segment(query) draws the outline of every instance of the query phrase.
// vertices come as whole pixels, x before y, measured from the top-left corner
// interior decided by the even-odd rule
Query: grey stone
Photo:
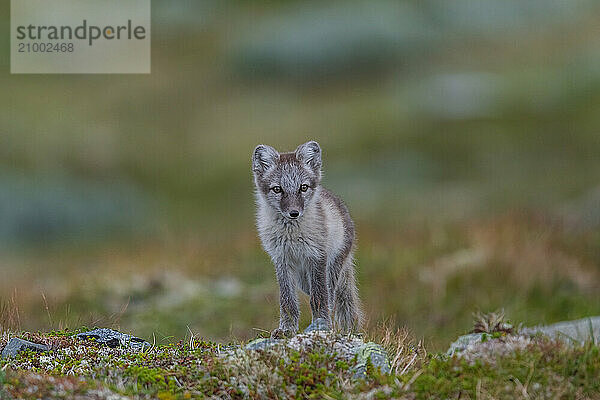
[[[549,325],[526,328],[522,329],[520,334],[532,336],[538,334],[543,334],[555,339],[559,339],[571,344],[582,344],[586,342],[590,342],[599,343],[600,339],[600,316],[595,316],[577,320],[569,321],[565,321]]]
[[[357,363],[353,370],[355,378],[365,378],[367,373],[367,365],[369,360],[373,367],[378,368],[383,373],[388,374],[390,371],[390,362],[386,351],[382,346],[372,342],[368,342],[357,348],[356,351]]]
[[[318,318],[311,322],[311,324],[305,329],[304,333],[315,331],[326,331],[331,330],[330,326],[327,321],[323,318]]]
[[[461,336],[454,342],[450,346],[447,352],[447,355],[451,356],[455,354],[460,353],[467,349],[470,346],[481,342],[483,334],[481,333],[474,333]]]
[[[34,343],[32,342],[17,338],[12,338],[4,348],[1,354],[2,358],[13,357],[19,353],[28,350],[39,352],[45,352],[51,350],[48,346],[41,344]]]
[[[245,347],[245,349],[250,350],[263,350],[280,344],[285,340],[283,339],[262,338],[258,338],[248,343]]]
[[[539,335],[544,335],[556,340],[560,340],[569,345],[576,345],[583,344],[587,342],[600,343],[600,316],[595,316],[577,320],[560,322],[549,325],[541,325],[533,327],[526,327],[521,329],[515,334],[501,337],[499,341],[518,345],[513,348],[519,348],[521,342],[525,343],[534,336]],[[472,353],[476,354],[482,350],[482,346],[486,345],[490,342],[497,343],[491,335],[487,335],[488,341],[483,340],[485,333],[474,333],[461,336],[454,342],[450,346],[446,354],[450,356],[466,353]],[[488,351],[494,350],[492,345]]]
[[[151,348],[151,344],[140,338],[118,332],[114,330],[106,328],[101,328],[77,334],[77,338],[84,340],[94,339],[98,343],[104,344],[112,348],[119,347],[119,346],[136,350],[142,350]]]

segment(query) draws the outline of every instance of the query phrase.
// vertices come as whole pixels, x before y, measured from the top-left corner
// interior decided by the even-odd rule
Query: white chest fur
[[[311,210],[306,210],[305,214],[298,220],[290,221],[285,220],[269,207],[258,205],[257,224],[259,235],[266,252],[277,262],[283,262],[293,267],[300,267],[308,260],[321,258],[325,255],[326,243],[326,235],[323,229],[323,224],[317,220],[315,213]]]

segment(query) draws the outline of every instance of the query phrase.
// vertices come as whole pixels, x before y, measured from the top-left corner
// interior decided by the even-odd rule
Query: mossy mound
[[[231,398],[235,399],[290,398],[376,399],[381,398],[437,399],[456,398],[600,398],[600,348],[592,342],[570,343],[539,334],[513,345],[521,336],[506,332],[500,334],[488,333],[476,352],[460,355],[428,354],[405,335],[388,336],[383,342],[389,356],[389,374],[374,366],[373,355],[379,351],[380,346],[363,342],[360,338],[329,334],[299,335],[295,338],[253,350],[246,349],[244,344],[223,345],[195,338],[166,345],[156,345],[138,350],[120,346],[113,348],[95,341],[77,339],[73,331],[46,333],[23,333],[15,336],[47,346],[52,350],[44,353],[28,351],[0,360],[0,398],[39,399],[150,399]],[[344,353],[356,343],[361,343],[359,352]],[[0,349],[8,342],[8,334],[4,333],[0,340]],[[356,372],[364,360],[364,374],[357,379]]]
[[[194,338],[173,344],[138,348],[125,346],[112,347],[95,340],[80,340],[87,335],[65,332],[25,334],[17,335],[22,339],[45,345],[50,350],[46,352],[33,351],[26,348],[15,356],[2,359],[0,365],[3,369],[1,392],[10,398],[112,398],[121,396],[137,398],[187,398],[210,397],[256,398],[317,397],[325,393],[341,395],[354,386],[357,377],[367,379],[374,374],[379,375],[381,367],[374,367],[371,359],[384,366],[384,372],[389,372],[388,357],[379,358],[384,350],[373,343],[366,344],[356,337],[317,332],[299,335],[292,339],[275,343],[271,346],[256,350],[233,344],[223,345]]]

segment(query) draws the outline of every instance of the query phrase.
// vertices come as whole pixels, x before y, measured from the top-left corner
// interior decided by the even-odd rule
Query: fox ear
[[[320,176],[320,172],[322,164],[322,155],[321,149],[319,145],[316,141],[310,141],[299,146],[295,151],[296,158],[307,165]]]
[[[261,173],[272,167],[279,158],[279,154],[273,147],[266,145],[258,145],[254,150],[253,154],[252,165],[252,170],[256,173]]]

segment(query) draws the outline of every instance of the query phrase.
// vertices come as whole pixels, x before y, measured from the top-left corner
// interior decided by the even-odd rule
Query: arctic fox
[[[320,185],[321,178],[322,152],[318,142],[310,141],[299,146],[294,152],[282,153],[267,145],[258,145],[253,152],[252,167],[256,189],[257,215],[257,228],[263,247],[273,260],[280,289],[280,316],[279,327],[272,332],[272,338],[291,337],[298,331],[299,313],[297,287],[310,296],[312,322],[305,331],[332,329],[331,313],[336,327],[348,331],[359,328],[362,321],[362,314],[355,279],[353,256],[355,237],[354,224],[344,203],[332,193]]]

